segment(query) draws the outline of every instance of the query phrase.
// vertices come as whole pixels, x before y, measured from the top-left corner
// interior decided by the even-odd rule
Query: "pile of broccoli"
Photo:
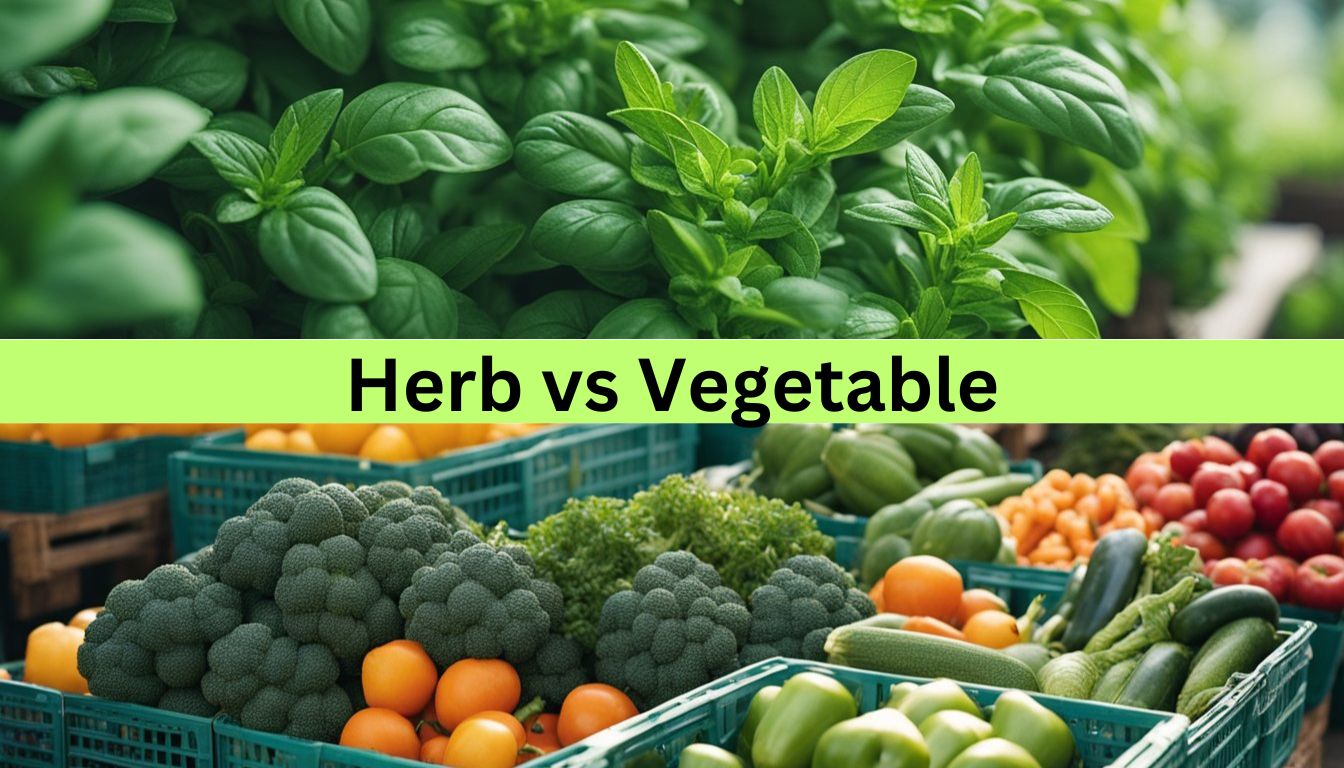
[[[748,640],[738,657],[742,666],[777,656],[818,661],[827,659],[823,648],[826,638],[834,628],[859,621],[875,614],[877,608],[867,594],[856,588],[853,578],[827,557],[797,556],[788,560],[771,575],[767,583],[757,588],[750,596],[751,625]]]

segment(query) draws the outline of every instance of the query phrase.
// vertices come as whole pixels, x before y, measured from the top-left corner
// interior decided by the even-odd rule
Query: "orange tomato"
[[[257,432],[267,429],[274,429],[286,433],[295,429],[300,425],[294,424],[249,424],[244,426],[245,436],[249,437]]]
[[[8,681],[13,679],[9,672],[4,669],[0,669],[0,680]]]
[[[420,644],[409,640],[395,640],[368,651],[363,660],[361,674],[363,692],[368,706],[387,708],[407,717],[416,715],[424,710],[433,696],[438,682],[437,667]]]
[[[347,721],[340,735],[339,745],[368,750],[391,756],[414,760],[420,756],[421,743],[411,722],[403,716],[389,709],[376,707],[359,710]]]
[[[408,462],[417,461],[422,457],[406,433],[398,427],[390,425],[383,425],[378,427],[371,433],[358,452],[359,457],[370,461],[389,462]]]
[[[312,454],[317,454],[321,452],[310,433],[304,430],[298,429],[291,432],[287,435],[287,441],[286,450],[293,453]]]
[[[100,424],[46,424],[41,427],[47,441],[52,445],[59,448],[78,447],[105,440],[110,432],[108,425]]]
[[[611,686],[599,683],[577,686],[565,699],[560,710],[557,733],[560,744],[567,746],[637,715],[638,711],[633,702],[621,691]]]
[[[513,731],[508,726],[490,719],[478,718],[464,723],[453,731],[442,757],[443,764],[460,768],[508,768],[515,765],[519,748]]]
[[[904,624],[903,629],[907,631],[927,634],[959,640],[966,640],[963,632],[947,623],[928,616],[910,616]]]
[[[884,589],[885,580],[878,580],[871,588],[868,594],[876,607],[877,612],[885,612]]]
[[[562,748],[557,734],[559,718],[557,714],[541,713],[528,717],[523,723],[526,736],[526,741],[531,750],[524,752],[520,752],[517,763],[521,764],[542,755],[550,754]]]
[[[322,452],[351,455],[357,453],[378,426],[371,424],[303,424],[299,427],[309,433]]]
[[[434,702],[431,697],[431,700],[420,714],[417,726],[417,731],[422,743],[426,742],[438,736],[447,735],[439,726]]]
[[[83,630],[97,617],[98,612],[102,610],[101,606],[97,607],[80,610],[68,623],[69,626]]]
[[[84,630],[56,622],[51,622],[37,627],[29,634],[25,654],[24,678],[26,682],[70,693],[81,694],[89,693],[87,682],[79,673],[77,666],[77,652],[84,639]]]
[[[491,710],[477,713],[467,718],[464,724],[477,719],[486,719],[498,722],[508,727],[514,733],[519,750],[526,745],[526,734],[523,724],[509,712]]]
[[[282,452],[288,450],[288,435],[276,429],[263,429],[247,437],[245,441],[245,447],[250,450],[274,452]]]
[[[421,743],[420,754],[420,761],[436,765],[444,765],[443,757],[450,740],[449,736],[437,735]]]
[[[504,660],[462,659],[447,668],[438,682],[435,699],[438,721],[445,730],[453,731],[471,715],[490,710],[511,712],[517,708],[521,694],[521,683],[516,670]]]
[[[972,616],[962,629],[967,641],[981,646],[996,649],[1000,649],[1021,642],[1016,618],[1007,613],[1002,613],[995,611],[982,611]]]
[[[964,627],[971,617],[980,612],[987,611],[1008,612],[1008,606],[1002,599],[992,592],[984,589],[972,589],[964,592],[961,597],[957,625]]]
[[[34,424],[0,424],[0,441],[19,442],[28,442],[38,427]]]
[[[944,622],[955,621],[960,610],[963,587],[962,579],[958,571],[945,561],[932,556],[920,555],[906,558],[892,565],[883,578],[883,597],[886,611],[910,616],[929,616]]]

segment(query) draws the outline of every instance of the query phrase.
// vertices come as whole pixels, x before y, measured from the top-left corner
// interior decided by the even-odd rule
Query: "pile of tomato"
[[[1344,440],[1323,442],[1312,454],[1301,450],[1291,434],[1277,428],[1261,431],[1251,439],[1244,456],[1230,444],[1216,437],[1174,442],[1161,452],[1144,454],[1134,461],[1125,475],[1138,503],[1167,521],[1165,530],[1176,530],[1181,542],[1200,551],[1208,575],[1218,585],[1247,583],[1265,587],[1281,601],[1334,612],[1344,608],[1344,484]]]

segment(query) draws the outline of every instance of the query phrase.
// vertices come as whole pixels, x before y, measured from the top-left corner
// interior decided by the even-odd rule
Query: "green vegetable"
[[[952,484],[938,485],[929,487],[920,492],[915,498],[927,501],[936,507],[949,502],[962,499],[978,501],[991,505],[996,504],[1011,496],[1018,495],[1036,481],[1031,475],[1020,473],[993,476]]]
[[[749,761],[756,731],[766,712],[776,699],[781,689],[781,686],[764,686],[754,695],[749,705],[747,715],[740,727],[736,747],[737,755],[743,759]]]
[[[923,685],[908,693],[894,707],[913,722],[922,724],[928,717],[938,712],[953,710],[961,711],[978,717],[983,716],[980,708],[955,681],[947,679],[937,679]]]
[[[446,550],[456,530],[468,530],[480,535],[481,528],[444,498],[436,489],[429,487],[413,488],[397,481],[388,481],[358,489],[356,493],[370,513],[360,524],[357,539],[367,549],[367,569],[378,581],[385,595],[397,601],[418,569],[431,564]]]
[[[521,683],[521,701],[530,701],[539,697],[549,708],[558,710],[565,699],[575,688],[591,681],[583,648],[574,640],[561,634],[551,633],[532,658],[520,664],[517,669]]]
[[[630,589],[613,594],[602,607],[598,630],[595,671],[597,680],[626,691],[642,711],[699,686],[738,668],[737,654],[746,640],[752,618],[739,595],[723,585],[717,571],[686,551],[660,554],[654,563],[639,570]]]
[[[831,726],[821,737],[816,746],[811,765],[819,767],[837,765],[854,766],[858,768],[923,768],[928,765],[930,757],[929,750],[918,728],[904,714],[884,707]]]
[[[776,656],[824,662],[826,656],[823,646],[831,630],[873,616],[876,610],[871,599],[854,585],[854,579],[828,558],[815,556],[796,556],[786,561],[762,586],[753,591],[750,597],[751,626],[747,641],[738,656],[742,666]]]
[[[994,737],[979,742],[966,749],[949,764],[948,768],[1042,768],[1028,751],[1014,743],[1002,738]]]
[[[1039,672],[1052,658],[1050,650],[1043,645],[1032,643],[1020,643],[1001,649],[1002,653],[1023,663],[1035,672]]]
[[[1142,657],[1135,656],[1120,662],[1107,669],[1094,686],[1088,698],[1092,700],[1104,703],[1115,703],[1120,697],[1138,665]]]
[[[1063,646],[1070,650],[1080,649],[1124,608],[1134,596],[1142,571],[1142,560],[1147,548],[1147,539],[1143,534],[1132,530],[1119,530],[1101,538],[1090,558],[1086,575],[1079,590],[1075,611],[1063,636]]]
[[[950,455],[952,465],[957,468],[971,468],[981,470],[987,477],[1008,474],[1008,464],[1002,447],[991,437],[981,430],[973,429],[960,429]]]
[[[824,734],[834,725],[849,720],[857,715],[857,704],[848,689],[834,678],[817,673],[805,672],[794,676],[784,683],[774,701],[770,705],[756,730],[752,748],[752,763],[755,768],[805,768],[813,763],[813,754]]]
[[[353,712],[351,700],[337,683],[340,672],[336,658],[323,645],[300,643],[289,637],[276,636],[263,624],[242,624],[210,646],[208,657],[209,668],[200,682],[205,698],[246,727],[313,740],[334,741]]]
[[[822,451],[833,433],[832,426],[825,424],[772,424],[763,429],[756,443],[757,462],[762,472],[762,480],[766,494],[787,502],[796,502],[820,496],[832,487],[832,480],[821,460]]]
[[[1097,686],[1106,669],[1089,655],[1080,651],[1074,651],[1057,657],[1046,664],[1039,672],[1040,691],[1049,695],[1077,699],[1086,699]]]
[[[912,549],[909,540],[894,534],[887,534],[870,543],[864,542],[860,566],[860,580],[863,584],[872,585],[882,578],[888,569],[895,563],[911,555]]]
[[[156,567],[144,580],[129,580],[119,584],[109,593],[104,608],[86,629],[84,643],[79,647],[77,663],[80,675],[88,681],[90,692],[100,697],[210,717],[217,710],[201,696],[200,684],[209,647],[243,622],[243,603],[238,591],[209,577],[175,564]]]
[[[1174,616],[1169,627],[1174,640],[1193,647],[1202,645],[1221,627],[1237,619],[1254,617],[1262,619],[1272,626],[1277,626],[1280,615],[1279,603],[1267,590],[1251,585],[1231,585],[1213,590],[1196,598]]]
[[[679,755],[678,764],[684,768],[742,768],[745,764],[738,756],[724,749],[709,744],[692,744],[683,749]]]
[[[959,500],[946,503],[920,520],[911,542],[912,553],[922,555],[931,555],[946,560],[963,560],[975,562],[988,562],[993,560],[999,551],[1003,536],[998,518],[986,508],[968,500]]]
[[[904,502],[883,506],[870,518],[864,532],[864,542],[870,544],[887,535],[894,535],[908,540],[912,537],[920,521],[936,507],[928,500],[918,495]]]
[[[1277,644],[1274,627],[1261,618],[1249,617],[1223,625],[1202,646],[1190,664],[1190,671],[1178,695],[1176,709],[1178,713],[1194,719],[1204,712],[1223,691],[1233,675],[1250,673],[1273,651]]]
[[[886,505],[903,501],[919,492],[920,486],[913,473],[914,463],[895,440],[881,433],[847,430],[833,434],[820,456],[835,484],[835,488],[847,512],[866,517],[870,516]]]
[[[990,722],[994,737],[1005,739],[1020,746],[1032,755],[1042,768],[1067,768],[1073,763],[1075,756],[1075,746],[1072,734],[1063,719],[1035,699],[1020,691],[1006,691],[996,700]]]
[[[931,714],[918,725],[929,751],[929,768],[945,768],[962,752],[974,744],[991,737],[992,727],[978,716],[959,710],[948,710]]]
[[[1145,652],[1136,668],[1132,672],[1121,693],[1113,702],[1121,705],[1154,710],[1172,711],[1190,666],[1191,652],[1186,646],[1173,642],[1161,642],[1154,645]]]
[[[908,681],[892,685],[889,690],[887,699],[884,706],[895,708],[911,693],[919,688],[918,684]]]
[[[886,628],[858,625],[837,628],[827,639],[826,650],[831,663],[894,674],[923,677],[945,677],[965,683],[1017,688],[1030,691],[1039,690],[1036,676],[1026,665],[999,652],[947,638]]]

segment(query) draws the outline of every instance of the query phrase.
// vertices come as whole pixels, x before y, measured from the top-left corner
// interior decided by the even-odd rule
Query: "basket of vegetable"
[[[928,764],[964,768],[985,765],[1066,768],[1079,756],[1082,766],[1171,767],[1182,765],[1185,717],[1042,697],[986,686],[960,685],[946,679],[930,681],[781,658],[761,662],[608,731],[587,750],[560,764],[578,766],[669,765],[676,761],[685,768],[732,767],[750,763],[761,768],[820,765]],[[992,705],[993,716],[983,714]]]
[[[42,768],[65,765],[65,742],[63,736],[63,703],[61,693],[53,689],[25,682],[23,663],[0,664],[0,758],[4,758],[5,764],[23,768]]]
[[[558,510],[571,495],[628,495],[668,475],[693,469],[696,434],[692,425],[604,425],[557,427],[412,463],[374,462],[346,456],[296,454],[247,450],[239,434],[202,441],[170,459],[170,498],[175,550],[181,555],[209,545],[222,521],[242,513],[275,482],[291,477],[305,477],[321,483],[334,482],[354,486],[389,480],[436,487],[483,524],[501,521],[520,529]]]

